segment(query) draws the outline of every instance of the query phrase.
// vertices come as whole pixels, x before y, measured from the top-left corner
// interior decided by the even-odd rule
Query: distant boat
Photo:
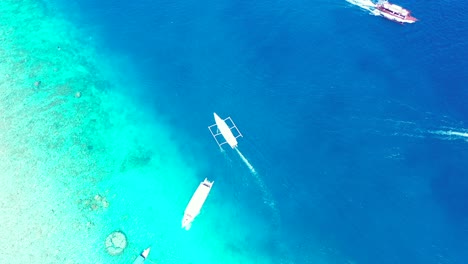
[[[150,251],[150,248],[145,249],[134,261],[133,264],[143,264],[148,256]]]
[[[214,181],[210,182],[205,178],[203,182],[201,182],[199,186],[193,195],[186,208],[184,214],[182,221],[182,228],[189,230],[191,227],[191,225],[197,215],[199,214],[202,207],[208,196]]]
[[[400,6],[393,4],[392,4],[386,0],[380,0],[376,5],[376,10],[379,15],[384,17],[390,20],[395,21],[401,23],[413,23],[417,21],[417,19],[416,18],[412,16],[410,11]]]

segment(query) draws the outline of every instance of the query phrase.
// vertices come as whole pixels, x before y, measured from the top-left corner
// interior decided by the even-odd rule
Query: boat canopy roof
[[[382,6],[386,9],[393,11],[393,12],[401,14],[405,16],[409,14],[409,11],[397,5],[391,4],[387,2],[384,2]]]

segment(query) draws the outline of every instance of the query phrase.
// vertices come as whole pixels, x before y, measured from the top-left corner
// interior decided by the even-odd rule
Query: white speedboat
[[[412,16],[410,11],[400,6],[391,3],[386,0],[381,0],[375,6],[379,15],[393,21],[401,23],[413,23],[417,21],[417,19],[416,18]]]
[[[143,264],[148,256],[150,251],[150,248],[145,249],[134,261],[133,264]]]
[[[182,220],[182,228],[189,230],[195,218],[199,214],[202,207],[208,196],[214,181],[210,182],[205,178],[203,182],[201,182],[199,186],[196,190],[188,204],[185,210],[183,219]]]

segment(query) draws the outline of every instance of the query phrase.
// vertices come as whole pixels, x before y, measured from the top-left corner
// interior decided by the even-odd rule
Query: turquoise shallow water
[[[271,263],[254,245],[264,245],[266,231],[259,231],[264,219],[245,218],[232,200],[223,200],[222,190],[214,188],[205,207],[207,212],[198,218],[189,233],[179,227],[184,208],[200,181],[207,176],[217,181],[216,172],[209,170],[205,160],[192,158],[197,156],[191,148],[183,147],[165,120],[137,105],[130,97],[118,92],[123,84],[131,82],[131,78],[121,77],[119,70],[110,71],[110,66],[128,69],[123,63],[127,59],[115,57],[110,60],[98,55],[88,31],[78,29],[61,16],[53,6],[29,1],[19,3],[8,1],[1,4],[3,22],[0,29],[2,40],[1,120],[2,184],[0,262],[61,263],[128,263],[143,249],[151,245],[157,263],[216,263],[221,259],[236,263],[250,260],[259,263]],[[121,256],[109,256],[105,251],[104,241],[107,235],[116,230],[124,231],[128,238],[128,246]]]

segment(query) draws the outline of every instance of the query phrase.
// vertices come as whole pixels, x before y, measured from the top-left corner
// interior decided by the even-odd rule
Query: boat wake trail
[[[345,0],[349,3],[357,6],[365,10],[369,11],[369,13],[374,15],[378,15],[378,14],[375,9],[375,4],[370,0]]]
[[[457,131],[451,130],[436,130],[434,131],[428,131],[429,133],[446,140],[462,140],[468,142],[468,130]]]
[[[263,202],[267,205],[277,214],[277,211],[276,204],[272,196],[261,178],[258,174],[254,167],[252,166],[246,157],[242,154],[238,148],[235,148],[235,149],[239,155],[242,160],[246,165],[249,169],[251,173],[255,178],[257,184],[260,188],[262,194]]]
[[[430,120],[439,124],[435,125],[417,121],[409,121],[394,119],[385,119],[375,118],[365,119],[365,122],[374,124],[379,129],[368,129],[364,132],[379,134],[385,136],[408,137],[424,139],[434,139],[448,141],[459,141],[468,142],[468,128],[463,124],[450,120],[438,119],[437,116],[427,116],[426,120]]]
[[[243,161],[247,166],[251,172],[253,174],[257,174],[256,170],[254,168],[247,159],[238,149],[239,148],[235,148],[235,149]]]
[[[441,140],[454,141],[458,140],[468,142],[468,129],[457,125],[459,124],[448,124],[448,120],[443,122],[447,124],[436,125],[420,123],[416,121],[409,121],[389,119],[368,119],[368,121],[374,124],[379,124],[380,129],[374,130],[368,130],[368,132],[374,131],[373,132],[383,135],[403,137],[424,138],[431,138]]]

